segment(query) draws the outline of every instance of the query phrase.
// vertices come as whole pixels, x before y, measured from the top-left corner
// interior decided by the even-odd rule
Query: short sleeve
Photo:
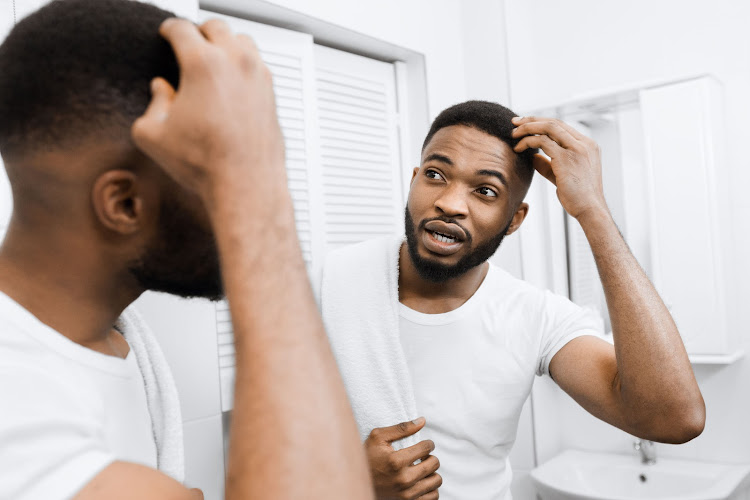
[[[555,354],[570,341],[580,336],[589,335],[603,337],[603,320],[599,314],[593,310],[584,308],[575,304],[566,298],[545,290],[540,312],[541,320],[541,339],[537,371],[537,375],[549,374],[549,365]]]
[[[116,459],[114,455],[105,448],[101,427],[97,422],[95,412],[80,399],[81,388],[61,381],[52,374],[35,367],[16,367],[0,365],[0,400],[2,404],[0,419],[0,498],[12,498],[16,500],[39,499],[54,500],[71,498],[103,469]]]

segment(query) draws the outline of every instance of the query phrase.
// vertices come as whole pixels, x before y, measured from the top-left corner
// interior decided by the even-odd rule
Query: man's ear
[[[122,235],[131,235],[143,228],[143,211],[144,205],[143,194],[139,189],[138,176],[133,172],[126,170],[118,169],[104,172],[96,179],[92,189],[92,204],[98,220],[103,226],[109,230]]]
[[[516,231],[521,225],[525,218],[528,213],[529,207],[528,203],[522,202],[517,209],[514,215],[510,225],[505,235],[509,235]]]

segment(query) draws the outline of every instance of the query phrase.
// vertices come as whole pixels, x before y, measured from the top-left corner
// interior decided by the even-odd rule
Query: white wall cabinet
[[[737,335],[727,329],[724,271],[721,259],[716,165],[721,165],[724,148],[722,88],[717,81],[709,77],[688,81],[640,91],[640,99],[650,188],[652,268],[654,282],[675,319],[689,353],[698,356],[732,357],[739,347]]]

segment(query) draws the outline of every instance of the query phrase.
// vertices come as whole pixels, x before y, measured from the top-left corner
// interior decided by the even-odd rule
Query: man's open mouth
[[[424,231],[422,240],[425,248],[432,253],[444,256],[455,254],[463,247],[463,243],[467,240],[467,234],[461,227],[456,224],[447,223],[440,220],[428,221],[424,226]]]
[[[458,241],[457,238],[437,232],[433,231],[435,232],[431,232],[434,237],[439,241],[445,243],[454,243]]]

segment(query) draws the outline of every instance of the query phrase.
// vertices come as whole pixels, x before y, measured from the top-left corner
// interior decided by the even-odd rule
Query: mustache
[[[471,244],[473,238],[470,232],[461,224],[454,218],[441,216],[435,217],[421,220],[418,227],[419,230],[423,230],[426,224],[430,222],[438,220],[448,224],[454,224],[460,227],[464,232],[466,236],[466,242]]]

